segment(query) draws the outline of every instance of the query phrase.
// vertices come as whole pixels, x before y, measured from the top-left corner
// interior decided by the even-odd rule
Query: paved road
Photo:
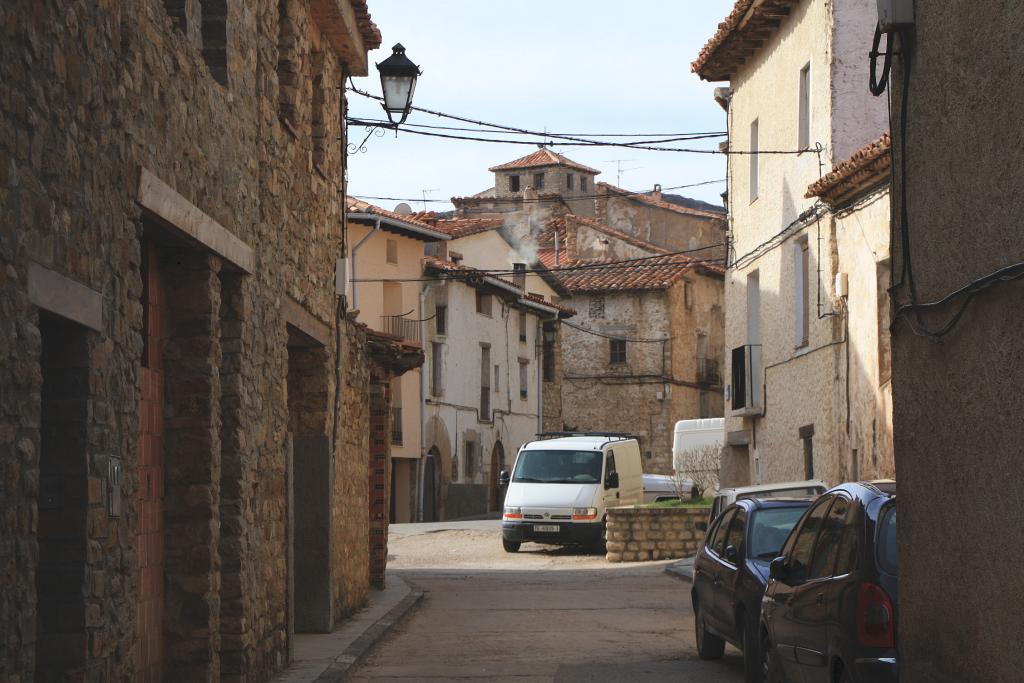
[[[436,528],[427,533],[391,533],[389,569],[427,592],[422,604],[374,651],[352,678],[357,681],[489,680],[494,681],[673,681],[677,683],[737,683],[742,680],[741,655],[730,647],[721,661],[705,663],[696,657],[688,585],[664,575],[664,563],[607,564],[602,557],[524,543],[522,552],[512,555],[502,552],[498,527],[475,528],[471,527]]]

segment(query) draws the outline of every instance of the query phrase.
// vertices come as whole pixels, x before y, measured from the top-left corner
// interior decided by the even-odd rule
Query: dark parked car
[[[772,561],[762,608],[762,669],[768,683],[896,683],[896,607],[898,603],[896,537],[896,482],[847,483],[829,490],[809,508],[787,540],[780,556]]]
[[[815,498],[792,498],[742,499],[727,507],[709,529],[704,544],[695,558],[692,593],[699,657],[710,659],[722,657],[726,640],[743,650],[747,682],[756,683],[762,679],[758,626],[762,599],[767,581],[770,561],[778,556],[790,531]]]

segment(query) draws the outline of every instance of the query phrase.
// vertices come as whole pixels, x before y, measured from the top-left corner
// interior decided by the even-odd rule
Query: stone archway
[[[506,467],[504,447],[500,440],[496,440],[491,452],[489,473],[487,475],[489,478],[489,501],[488,510],[494,512],[501,511],[504,497],[504,492],[498,483],[498,477],[500,472]]]
[[[451,442],[447,427],[442,419],[437,415],[429,417],[425,424],[424,443],[428,448],[428,454],[434,453],[435,502],[436,520],[440,521],[446,519],[446,503],[449,485],[452,479],[452,453]]]

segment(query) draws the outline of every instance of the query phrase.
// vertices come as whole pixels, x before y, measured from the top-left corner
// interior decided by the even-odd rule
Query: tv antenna
[[[621,180],[623,173],[633,170],[637,170],[643,167],[623,168],[623,164],[635,161],[631,159],[618,159],[614,160],[607,160],[611,163],[615,163],[617,167],[616,175],[617,177],[616,185],[620,187],[623,185]]]
[[[440,188],[434,188],[430,189],[422,189],[421,192],[423,199],[422,198],[423,207],[423,211],[426,212],[427,210],[427,194],[440,191]]]

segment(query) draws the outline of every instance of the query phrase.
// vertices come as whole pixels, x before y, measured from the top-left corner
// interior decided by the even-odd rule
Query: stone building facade
[[[347,76],[367,73],[366,53],[381,41],[363,0],[263,0],[256,2],[33,3],[17,0],[0,8],[0,208],[0,449],[5,486],[1,497],[0,678],[7,680],[265,680],[288,663],[294,631],[325,631],[364,602],[372,579],[381,581],[386,546],[370,534],[388,490],[370,494],[388,468],[371,461],[371,412],[387,411],[387,392],[370,390],[419,361],[349,320],[335,288],[335,263],[345,246],[341,101],[337,90]]]
[[[879,318],[859,303],[867,301],[875,309],[875,260],[885,261],[877,246],[884,238],[884,221],[870,217],[869,256],[847,251],[853,239],[839,233],[855,230],[856,221],[842,222],[832,216],[827,204],[806,190],[830,168],[876,138],[887,126],[884,103],[866,93],[863,62],[877,18],[873,1],[775,0],[762,3],[740,0],[692,65],[702,80],[730,82],[716,97],[726,107],[729,136],[729,248],[726,281],[726,338],[725,359],[727,448],[723,452],[722,483],[726,485],[819,478],[837,484],[856,471],[870,475],[868,452],[880,453],[886,422],[874,401],[854,402],[848,368],[858,368],[847,332],[861,325],[877,326]],[[847,301],[833,295],[836,274],[847,273],[851,289]],[[875,434],[864,434],[860,424],[875,419]],[[876,473],[891,472],[891,463],[878,463]]]
[[[1024,13],[992,0],[952,0],[942,3],[915,3],[913,22],[897,38],[890,85],[894,151],[892,345],[894,435],[900,491],[898,533],[900,584],[898,641],[900,680],[909,683],[975,683],[1020,679],[1020,607],[1024,594],[1019,568],[1024,560],[1024,515],[1016,501],[1024,482],[1021,387],[1024,383],[1024,255],[1020,221],[1024,199],[1020,175],[1012,171],[1024,163],[1018,111],[1024,90],[1019,74]],[[951,44],[972,57],[965,61],[948,49]],[[965,505],[949,505],[950,500],[971,501]],[[935,598],[955,594],[954,601]]]

